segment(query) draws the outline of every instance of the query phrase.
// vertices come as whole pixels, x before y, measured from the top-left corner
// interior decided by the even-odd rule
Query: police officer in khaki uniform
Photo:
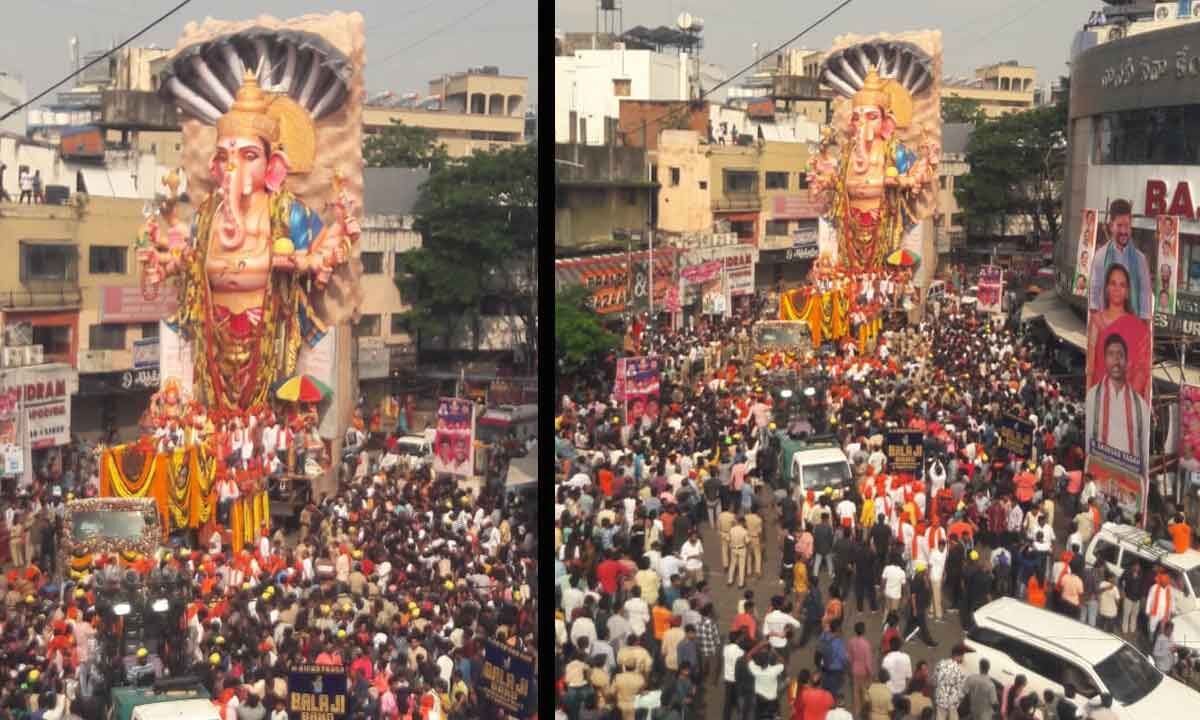
[[[757,507],[753,506],[751,512],[745,516],[745,523],[748,534],[748,541],[750,553],[750,568],[749,572],[754,578],[762,575],[763,535],[763,520],[757,513]]]
[[[14,517],[12,526],[9,528],[10,538],[10,549],[13,565],[18,568],[23,568],[29,564],[29,556],[27,553],[27,544],[26,542],[27,530],[24,519],[20,513],[16,513]]]
[[[730,561],[730,534],[737,521],[737,517],[730,509],[724,509],[718,517],[718,525],[721,547],[722,569],[728,569]]]
[[[736,573],[739,588],[743,588],[745,579],[747,546],[750,538],[745,517],[740,517],[729,533],[729,542],[731,561],[727,573],[727,585],[732,585],[733,579]]]

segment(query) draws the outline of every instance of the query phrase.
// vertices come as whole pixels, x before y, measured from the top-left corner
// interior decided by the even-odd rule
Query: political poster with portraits
[[[613,394],[616,401],[623,402],[625,398],[625,375],[627,358],[621,357],[616,360],[616,367],[614,383],[614,390]]]
[[[1172,215],[1158,215],[1157,220],[1157,270],[1154,274],[1155,296],[1155,312],[1174,316],[1176,310],[1176,297],[1179,273],[1178,267],[1179,245],[1179,218]]]
[[[661,373],[660,357],[654,356],[625,358],[625,413],[628,425],[640,424],[644,416],[651,422],[656,422],[659,416],[659,404]]]
[[[1002,309],[1003,287],[1003,268],[993,265],[981,267],[977,284],[977,308],[980,312],[993,313],[1000,313]]]
[[[1149,265],[1143,252],[1133,244],[1130,203],[1120,200],[1113,202],[1106,233],[1109,242],[1097,250],[1090,275],[1085,394],[1087,471],[1095,477],[1098,489],[1132,521],[1143,523],[1147,493],[1151,421],[1152,363],[1152,323],[1150,317]]]
[[[470,476],[474,474],[474,404],[470,399],[443,397],[439,401],[435,428],[434,447],[433,472],[458,476]]]
[[[722,259],[717,259],[685,267],[679,272],[684,304],[691,304],[698,301],[701,314],[725,315],[729,312],[730,304],[729,289]]]
[[[0,372],[0,455],[4,461],[0,475],[9,476],[21,476],[24,468],[24,453],[20,434],[22,385],[18,371]]]
[[[1179,386],[1180,398],[1180,424],[1179,447],[1179,462],[1181,471],[1188,473],[1187,477],[1194,478],[1200,475],[1200,387],[1185,384]]]
[[[1082,219],[1080,235],[1077,248],[1077,258],[1075,275],[1072,281],[1072,291],[1075,296],[1086,297],[1088,293],[1088,279],[1091,261],[1094,255],[1098,224],[1098,211],[1093,208],[1085,208],[1082,212]]]

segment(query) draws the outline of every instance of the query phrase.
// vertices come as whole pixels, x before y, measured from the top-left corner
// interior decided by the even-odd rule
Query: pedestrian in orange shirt
[[[1040,583],[1036,574],[1030,576],[1027,586],[1027,599],[1030,604],[1041,608],[1045,608],[1046,602],[1046,595],[1044,586]]]
[[[1192,533],[1190,526],[1185,522],[1183,513],[1177,513],[1174,518],[1174,522],[1168,526],[1167,530],[1171,537],[1173,548],[1175,553],[1184,553],[1191,547]]]

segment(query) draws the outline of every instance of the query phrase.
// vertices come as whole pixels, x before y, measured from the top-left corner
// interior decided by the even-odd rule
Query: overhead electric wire
[[[820,25],[850,4],[854,0],[844,0],[829,11],[783,43],[732,75],[723,80],[704,92],[694,101],[687,101],[688,106],[692,102],[702,101],[712,93],[744,74],[755,67],[769,56],[782,50]],[[669,110],[654,120],[646,120],[631,133],[637,133],[644,130],[653,123],[670,122],[672,116],[684,109],[685,105]]]
[[[115,52],[138,38],[193,1],[191,0],[182,0],[178,4],[137,32],[103,54],[95,58],[44,90],[29,100],[0,116],[0,122],[33,104],[51,92],[80,74],[92,66],[106,59]]]
[[[485,0],[485,2],[452,21],[438,28],[424,36],[420,39],[404,47],[397,49],[379,61],[380,64],[385,63],[397,56],[420,45],[438,35],[452,28],[476,14],[495,2],[495,0]]]

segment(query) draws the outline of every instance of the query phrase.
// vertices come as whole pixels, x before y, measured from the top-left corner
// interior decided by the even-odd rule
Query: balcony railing
[[[756,193],[727,193],[722,196],[713,197],[712,208],[713,212],[722,211],[756,211],[761,209],[762,205],[761,197]]]
[[[82,301],[82,294],[79,286],[65,286],[57,289],[19,290],[0,291],[0,309],[11,309],[49,307],[64,307],[79,306]]]

